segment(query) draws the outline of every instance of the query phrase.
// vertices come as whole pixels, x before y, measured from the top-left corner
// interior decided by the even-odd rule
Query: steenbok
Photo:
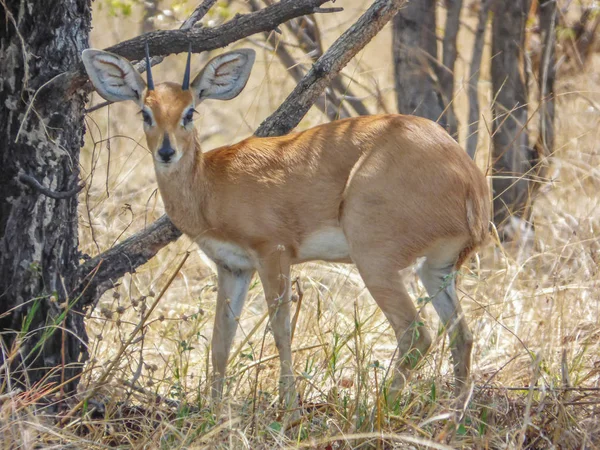
[[[218,267],[218,295],[212,345],[212,398],[217,405],[221,399],[228,356],[251,279],[257,271],[268,303],[271,327],[280,358],[280,397],[289,408],[297,402],[292,364],[290,318],[290,265],[315,260],[354,263],[369,291],[389,321],[397,337],[398,354],[388,400],[395,398],[411,369],[432,343],[426,329],[415,330],[417,311],[404,286],[400,271],[424,256],[418,272],[435,309],[449,332],[457,392],[464,390],[469,380],[472,338],[456,295],[454,273],[488,234],[489,212],[488,188],[484,175],[456,142],[439,125],[427,119],[405,115],[380,115],[344,119],[285,136],[268,138],[250,137],[233,145],[202,153],[193,120],[200,102],[211,99],[228,100],[237,96],[247,83],[256,56],[252,49],[235,50],[216,57],[191,81],[189,55],[183,83],[154,83],[149,69],[146,83],[128,60],[117,55],[89,48],[81,55],[91,82],[102,97],[113,102],[131,100],[139,106],[148,145],[153,157],[158,185],[169,217],[178,228],[196,242]]]

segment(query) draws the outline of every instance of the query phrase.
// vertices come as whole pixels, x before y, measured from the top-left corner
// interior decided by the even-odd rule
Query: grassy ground
[[[557,150],[548,158],[549,174],[533,210],[536,232],[533,247],[521,252],[501,248],[493,239],[461,271],[458,290],[474,336],[472,395],[457,426],[448,420],[452,378],[447,341],[439,332],[434,347],[417,370],[397,406],[383,409],[378,392],[395,347],[394,335],[352,266],[316,263],[295,266],[293,274],[302,304],[293,343],[297,384],[307,412],[301,425],[287,429],[276,407],[278,364],[275,347],[267,326],[265,305],[260,282],[253,283],[230,359],[226,405],[220,417],[207,412],[209,349],[217,279],[205,259],[186,237],[172,245],[106,295],[88,318],[91,358],[79,390],[96,394],[86,408],[89,414],[66,427],[57,427],[43,417],[33,415],[27,405],[34,393],[0,402],[1,448],[202,448],[536,448],[600,448],[600,420],[596,416],[600,392],[598,233],[600,225],[598,128],[600,115],[600,59],[594,56],[586,71],[563,72],[558,82]],[[135,105],[115,105],[89,115],[86,145],[82,152],[82,172],[88,184],[80,199],[81,251],[93,255],[108,248],[164,213]],[[206,102],[197,121],[205,150],[248,136],[281,102],[294,85],[271,52],[260,47],[260,36],[239,44],[258,49],[257,62],[246,91],[228,104]],[[395,110],[391,56],[391,34],[389,26],[345,69],[373,113]],[[129,16],[111,16],[107,1],[96,1],[92,46],[102,48],[138,33],[140,14],[137,5]],[[459,36],[456,107],[462,121],[461,144],[465,137],[466,108],[465,77],[473,34],[465,25]],[[320,17],[325,44],[332,42],[368,5],[356,0],[337,1],[346,12]],[[172,56],[153,72],[157,80],[180,80],[184,55]],[[489,126],[491,94],[488,70],[490,56],[487,48],[480,87],[483,112]],[[125,347],[124,342],[154,301],[159,301],[139,340]],[[406,282],[415,300],[426,295],[413,270],[406,270]],[[487,172],[489,139],[484,123],[477,162]],[[311,111],[299,127],[305,128],[327,120],[319,111]],[[422,311],[431,330],[440,327],[436,315],[428,304]],[[174,16],[183,18],[195,2],[180,2]],[[219,6],[209,19],[218,21],[234,12]],[[96,384],[113,362],[108,385]],[[465,10],[463,20],[472,27],[476,20]],[[175,270],[189,250],[191,254],[176,274]],[[194,68],[198,70],[205,58],[195,57]],[[167,17],[159,26],[176,27]],[[381,103],[369,94],[375,91],[381,92]]]

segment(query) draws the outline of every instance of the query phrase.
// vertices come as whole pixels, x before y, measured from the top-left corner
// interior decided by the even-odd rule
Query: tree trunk
[[[555,108],[554,87],[556,72],[556,42],[557,6],[555,1],[551,0],[541,0],[538,11],[541,34],[541,39],[543,47],[539,72],[540,106],[540,135],[538,149],[544,155],[550,155],[554,149],[555,134],[554,129]]]
[[[141,25],[141,34],[153,31],[156,29],[154,22],[155,16],[157,15],[159,10],[158,5],[158,0],[144,0],[143,4],[144,6],[144,10],[143,17]]]
[[[63,73],[79,66],[81,50],[87,47],[91,19],[90,0],[49,1],[45,0],[3,0],[0,4],[0,148],[0,328],[3,332],[1,340],[0,366],[8,359],[10,363],[0,374],[2,383],[14,383],[26,389],[39,381],[62,383],[65,390],[72,390],[86,355],[85,345],[87,341],[78,296],[74,294],[78,272],[78,237],[77,190],[79,151],[83,141],[85,95],[80,91],[65,92],[66,81]]]
[[[447,14],[443,43],[442,65],[437,65],[437,74],[444,103],[446,106],[446,113],[449,133],[456,138],[458,133],[458,120],[454,110],[453,100],[454,98],[454,84],[455,79],[454,74],[455,63],[458,55],[457,46],[457,39],[460,23],[460,15],[462,8],[463,0],[445,0]]]
[[[482,0],[478,16],[478,24],[475,33],[468,82],[469,113],[468,114],[468,130],[466,147],[468,155],[475,160],[475,154],[477,149],[479,132],[480,108],[478,94],[478,87],[480,76],[481,62],[485,41],[485,33],[487,26],[489,9],[493,0]]]
[[[404,114],[414,114],[436,121],[446,128],[448,124],[444,113],[444,104],[439,87],[431,74],[436,72],[437,56],[436,19],[435,14],[436,4],[435,0],[410,1],[395,17],[393,24],[393,54],[398,112]]]
[[[532,163],[537,158],[529,143],[529,136],[527,130],[528,115],[527,106],[528,100],[526,63],[524,54],[525,44],[525,28],[530,7],[530,0],[495,1],[495,12],[492,25],[492,62],[491,66],[493,91],[495,100],[493,107],[494,116],[493,125],[493,166],[494,222],[502,233],[510,223],[510,218],[515,217],[527,220],[529,215],[529,184],[527,180]]]

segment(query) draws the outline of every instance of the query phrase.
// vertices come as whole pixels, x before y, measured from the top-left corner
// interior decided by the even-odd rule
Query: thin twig
[[[472,159],[474,159],[478,143],[479,134],[479,118],[480,110],[478,94],[478,86],[480,74],[482,56],[484,45],[484,36],[488,19],[489,7],[493,0],[483,0],[480,9],[477,28],[475,36],[469,75],[468,88],[469,109],[468,122],[467,152]]]
[[[301,307],[304,294],[303,290],[298,277],[297,277],[292,284],[296,286],[297,295],[298,295],[296,311],[295,312],[292,321],[292,325],[290,342],[293,342],[294,337]]]
[[[148,319],[180,271],[190,254],[190,252],[186,252],[183,258],[169,278],[167,282],[145,314],[129,336],[127,340],[123,342],[119,350],[108,366],[96,382],[95,386],[88,392],[82,400],[61,419],[60,424],[65,425],[76,412],[83,407],[92,396],[96,393],[97,389],[107,381],[112,374],[113,370],[120,361],[121,357],[125,351],[132,343],[135,337],[144,327]]]
[[[63,199],[67,199],[72,197],[78,194],[85,186],[84,184],[79,185],[74,188],[67,191],[54,191],[50,189],[43,186],[38,180],[31,176],[26,174],[20,174],[18,178],[20,182],[29,186],[48,197],[58,200]]]

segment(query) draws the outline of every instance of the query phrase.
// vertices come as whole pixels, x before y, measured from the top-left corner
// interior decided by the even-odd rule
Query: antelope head
[[[201,72],[190,83],[190,72],[191,52],[188,52],[187,64],[182,84],[167,82],[154,85],[149,58],[148,46],[146,44],[147,83],[129,61],[119,55],[96,49],[83,50],[82,57],[85,68],[92,83],[100,95],[107,100],[115,102],[130,100],[139,105],[148,147],[152,154],[157,171],[164,171],[176,167],[178,162],[186,155],[194,155],[196,151],[196,131],[193,121],[197,106],[205,99],[229,100],[237,96],[246,85],[255,59],[255,51],[250,49],[240,49],[222,54],[209,61]]]

